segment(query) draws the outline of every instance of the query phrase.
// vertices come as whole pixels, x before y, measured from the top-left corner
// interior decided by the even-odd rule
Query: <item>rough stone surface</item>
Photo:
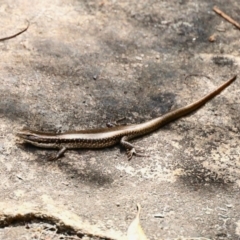
[[[13,39],[0,42],[1,55],[0,88],[0,188],[1,216],[13,205],[21,207],[27,202],[39,210],[47,208],[43,199],[45,195],[63,211],[67,211],[80,218],[102,234],[112,231],[125,234],[129,224],[134,217],[136,202],[142,205],[141,222],[147,236],[153,240],[179,238],[240,239],[240,192],[239,134],[240,104],[240,79],[198,111],[169,125],[147,136],[133,141],[137,145],[145,148],[150,157],[134,158],[129,162],[119,146],[96,151],[90,150],[68,151],[60,160],[52,162],[46,160],[54,151],[16,145],[15,132],[24,127],[47,131],[58,131],[102,127],[107,121],[127,117],[126,123],[139,123],[160,115],[168,111],[185,105],[201,97],[235,74],[240,74],[239,42],[240,31],[212,11],[214,4],[240,22],[238,0],[216,1],[180,0],[165,1],[149,0],[142,1],[136,0],[57,0],[47,1],[7,0],[0,4],[0,38],[13,34],[26,26],[26,19],[31,24],[27,32]],[[27,219],[1,225],[0,238],[7,240],[24,239],[70,239],[49,227],[44,227],[56,232],[49,235],[37,230],[37,224],[48,224],[45,218],[31,220]],[[28,224],[37,231],[34,236],[29,229]],[[89,240],[91,235],[79,236]],[[214,35],[214,43],[207,40]]]

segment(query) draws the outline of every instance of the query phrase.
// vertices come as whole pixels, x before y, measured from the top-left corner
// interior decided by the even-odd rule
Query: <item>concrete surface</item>
[[[30,25],[28,31],[17,37],[0,43],[1,54],[0,89],[0,193],[0,239],[67,239],[71,236],[87,239],[121,239],[135,215],[136,202],[142,205],[141,223],[149,239],[175,239],[181,236],[185,239],[240,239],[240,205],[239,201],[240,173],[239,152],[240,84],[239,79],[222,93],[198,111],[151,134],[133,141],[137,145],[145,148],[150,157],[134,158],[129,162],[120,146],[96,151],[90,150],[68,151],[63,158],[54,162],[47,161],[48,155],[56,151],[16,145],[15,132],[24,127],[38,130],[57,131],[102,127],[110,120],[126,117],[129,124],[142,122],[189,103],[201,97],[235,74],[239,75],[240,56],[240,31],[212,11],[214,4],[240,22],[238,1],[175,0],[171,1],[107,0],[57,0],[47,1],[7,0],[0,3],[0,37],[8,36],[23,28],[29,19]],[[49,200],[57,213],[67,211],[69,219],[81,218],[76,222],[87,222],[87,226],[72,226],[61,214],[56,216],[48,208]],[[209,43],[208,38],[213,35],[217,41]]]

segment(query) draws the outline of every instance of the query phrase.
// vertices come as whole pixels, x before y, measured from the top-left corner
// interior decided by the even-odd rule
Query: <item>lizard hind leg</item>
[[[143,152],[143,149],[139,148],[140,147],[135,147],[134,145],[127,141],[129,140],[127,136],[123,136],[125,137],[122,137],[120,142],[123,147],[127,150],[127,156],[129,161],[131,160],[133,155],[134,155],[138,157],[148,157],[148,155],[141,153],[138,152]]]

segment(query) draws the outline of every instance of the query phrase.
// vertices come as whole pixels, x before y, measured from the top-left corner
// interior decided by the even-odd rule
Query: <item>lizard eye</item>
[[[39,137],[37,137],[33,135],[29,134],[28,136],[27,134],[27,138],[31,140],[34,140],[38,138]]]

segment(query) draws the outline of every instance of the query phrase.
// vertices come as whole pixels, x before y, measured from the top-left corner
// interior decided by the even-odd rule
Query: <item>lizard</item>
[[[198,109],[221,92],[233,82],[234,82],[237,76],[235,76],[222,84],[214,90],[198,100],[188,105],[175,110],[173,110],[161,116],[142,123],[120,126],[116,126],[103,128],[89,129],[77,131],[72,131],[60,133],[43,132],[26,129],[19,131],[16,135],[25,142],[41,148],[48,148],[59,149],[58,153],[50,159],[55,160],[62,156],[67,149],[74,149],[85,148],[96,149],[109,147],[119,143],[127,150],[128,161],[133,155],[140,156],[147,156],[142,154],[140,149],[138,149],[131,143],[128,141],[134,138],[148,134],[171,122],[184,116]]]

